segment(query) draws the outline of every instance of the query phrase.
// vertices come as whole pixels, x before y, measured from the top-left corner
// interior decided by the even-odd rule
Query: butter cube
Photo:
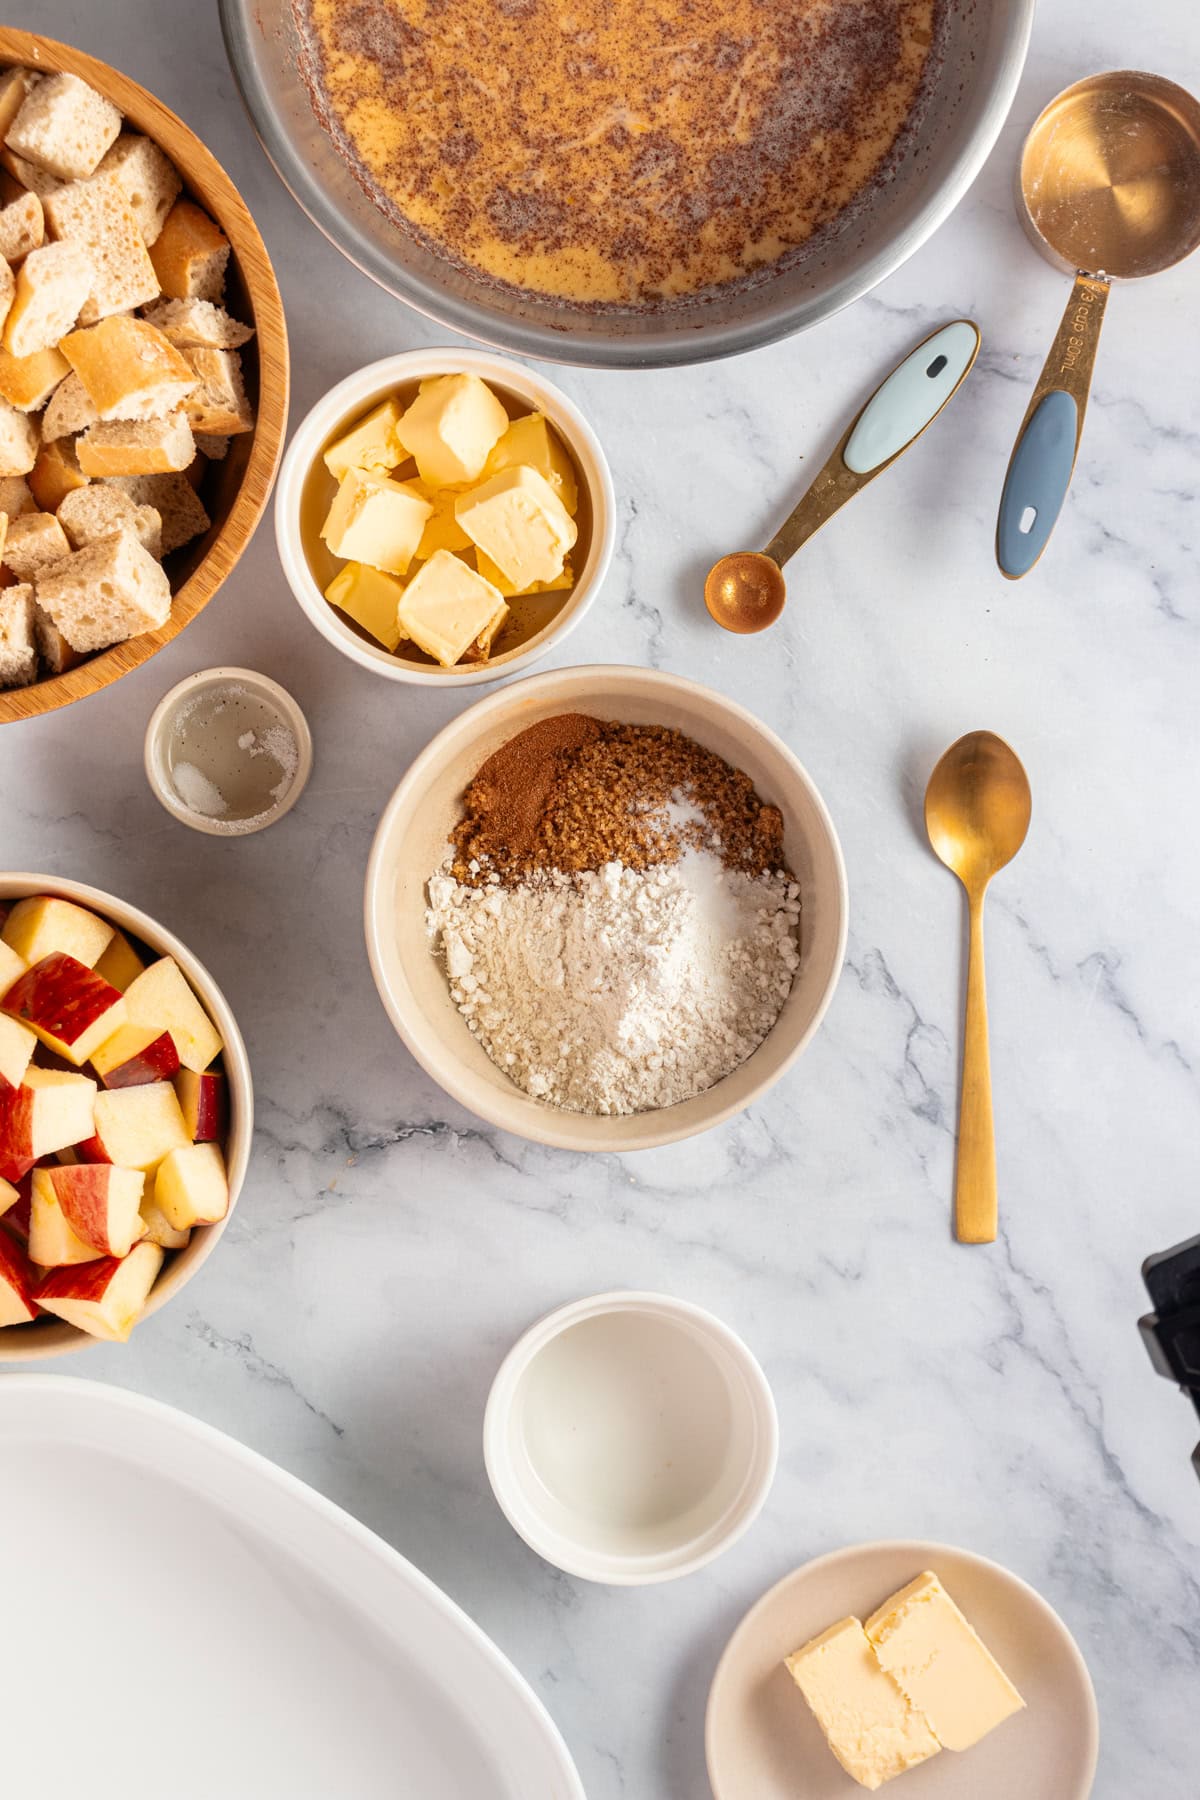
[[[407,453],[396,433],[403,411],[395,397],[389,397],[370,410],[345,434],[326,448],[323,459],[331,475],[340,481],[351,468],[386,473],[407,460]]]
[[[408,486],[386,477],[350,468],[343,477],[320,534],[335,555],[398,574],[404,573],[417,550],[426,521],[433,511],[431,504]]]
[[[397,433],[404,448],[415,456],[420,478],[434,488],[468,483],[479,479],[490,452],[510,423],[503,405],[478,376],[456,373],[422,383],[418,396],[399,422]]]
[[[398,629],[445,667],[454,666],[469,648],[507,616],[507,605],[496,589],[460,558],[445,550],[437,550],[407,585],[398,610]]]
[[[575,581],[569,557],[564,563],[562,571],[555,579],[547,582],[534,582],[528,587],[518,590],[482,550],[475,549],[475,565],[481,575],[491,582],[506,599],[516,598],[547,591],[569,589]]]
[[[469,549],[471,541],[456,519],[454,508],[456,496],[454,490],[434,490],[418,478],[412,478],[406,484],[428,501],[433,510],[426,522],[416,555],[421,561],[428,560],[438,548],[453,551]]]
[[[535,412],[513,421],[490,453],[483,473],[485,479],[509,467],[524,465],[536,469],[550,484],[569,513],[574,514],[578,503],[577,481],[571,458],[544,414]]]
[[[923,1716],[943,1746],[956,1752],[970,1748],[1025,1703],[934,1574],[926,1571],[886,1601],[868,1620],[865,1628],[878,1662]]]
[[[398,607],[404,591],[404,583],[395,576],[360,562],[349,562],[341,569],[325,590],[326,599],[343,611],[389,651],[396,651],[401,635],[397,620]]]
[[[863,1625],[856,1617],[839,1621],[784,1660],[822,1730],[832,1752],[847,1773],[864,1788],[872,1790],[937,1753],[941,1746],[925,1720],[879,1665]]]
[[[455,507],[457,520],[478,548],[502,571],[516,592],[528,591],[534,582],[551,582],[562,574],[565,557],[577,539],[577,530],[573,520],[545,477],[530,467],[522,465],[504,470],[458,497]]]

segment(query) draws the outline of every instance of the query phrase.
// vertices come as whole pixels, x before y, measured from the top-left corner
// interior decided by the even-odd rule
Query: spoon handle
[[[990,1243],[996,1239],[998,1210],[983,935],[984,890],[969,892],[969,948],[963,1058],[955,1192],[955,1235],[963,1243]]]

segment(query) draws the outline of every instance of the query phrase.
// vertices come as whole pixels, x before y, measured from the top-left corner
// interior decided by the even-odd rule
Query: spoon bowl
[[[727,554],[714,564],[705,581],[704,596],[707,609],[715,621],[726,630],[738,634],[751,634],[767,628],[779,618],[786,600],[786,585],[781,567],[765,552],[741,551]]]

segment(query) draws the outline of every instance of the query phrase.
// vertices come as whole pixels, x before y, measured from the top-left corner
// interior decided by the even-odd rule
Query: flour
[[[489,1056],[524,1092],[563,1108],[589,1114],[625,1114],[669,1106],[706,1090],[749,1057],[770,1030],[786,1001],[799,963],[799,888],[784,874],[753,876],[726,868],[712,851],[692,849],[674,862],[635,872],[616,861],[571,877],[552,870],[511,887],[462,885],[446,874],[429,880],[428,929],[442,950],[453,999]]]

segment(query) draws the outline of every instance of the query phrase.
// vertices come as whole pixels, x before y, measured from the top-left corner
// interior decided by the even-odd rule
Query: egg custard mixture
[[[518,290],[594,307],[660,307],[723,284],[751,279],[800,247],[884,173],[936,60],[943,0],[292,0],[304,47],[305,76],[319,116],[367,192],[394,220],[459,265]]]

